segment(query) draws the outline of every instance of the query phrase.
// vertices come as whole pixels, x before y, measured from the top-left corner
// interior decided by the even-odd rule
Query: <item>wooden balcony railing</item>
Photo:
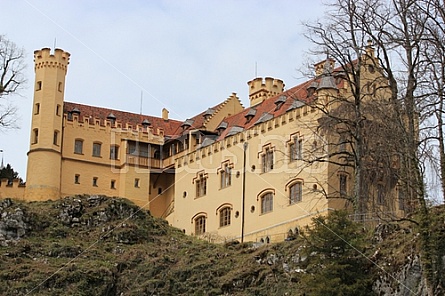
[[[152,158],[139,156],[131,155],[127,154],[127,163],[132,165],[150,168],[162,168],[161,164],[161,160],[159,159]]]

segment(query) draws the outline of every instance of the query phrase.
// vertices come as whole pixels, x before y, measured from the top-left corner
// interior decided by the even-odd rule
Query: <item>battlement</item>
[[[53,54],[51,54],[51,48],[42,48],[44,49],[34,51],[34,56],[35,70],[45,67],[56,67],[62,69],[66,71],[69,63],[70,55],[69,53],[60,49],[56,48]]]
[[[24,197],[26,185],[22,183],[20,179],[13,179],[11,182],[10,180],[6,178],[2,178],[1,180],[0,178],[0,198],[10,198],[23,199]]]
[[[164,140],[164,130],[160,128],[155,129],[151,126],[145,126],[141,124],[133,125],[127,123],[123,125],[120,121],[106,120],[84,116],[80,116],[76,114],[70,115],[69,118],[65,112],[64,117],[64,126],[68,128],[70,127],[78,129],[84,129],[86,133],[93,131],[98,135],[103,134],[104,136],[108,136],[112,133],[118,133],[122,138],[133,139],[155,143],[162,144]]]
[[[328,60],[324,60],[320,62],[319,62],[314,65],[315,71],[315,75],[318,76],[322,75],[325,68],[326,62]],[[331,58],[329,60],[329,65],[330,69],[334,69],[335,65],[335,60]]]
[[[249,90],[249,98],[252,106],[257,104],[270,97],[274,96],[283,92],[285,85],[283,81],[279,79],[275,79],[271,77],[267,77],[263,78],[259,77],[248,82]]]

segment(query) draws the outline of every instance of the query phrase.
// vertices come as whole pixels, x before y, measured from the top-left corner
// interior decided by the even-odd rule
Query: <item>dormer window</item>
[[[74,114],[78,116],[79,116],[81,112],[80,111],[78,108],[74,108],[71,112],[72,115],[74,115]]]
[[[141,124],[142,124],[142,126],[146,128],[150,126],[151,124],[149,120],[148,119],[144,119]]]
[[[279,110],[281,107],[286,101],[287,97],[283,95],[279,97],[274,103],[276,106],[276,107],[275,111]]]
[[[218,135],[222,135],[220,134],[226,129],[228,125],[227,123],[223,121],[223,123],[222,121],[216,129],[218,133]]]
[[[116,118],[114,114],[112,113],[111,113],[107,116],[107,120],[110,120],[111,124],[114,125],[116,120]]]
[[[183,130],[185,130],[191,127],[193,123],[193,120],[189,119],[186,119],[181,126]]]
[[[246,122],[247,123],[248,123],[253,119],[256,114],[256,109],[251,109],[245,114]]]
[[[307,97],[310,97],[314,95],[315,91],[318,87],[318,83],[315,81],[313,81],[309,86],[307,89]]]
[[[203,115],[205,120],[207,120],[205,121],[209,120],[215,111],[214,109],[210,108],[208,109],[207,109]]]

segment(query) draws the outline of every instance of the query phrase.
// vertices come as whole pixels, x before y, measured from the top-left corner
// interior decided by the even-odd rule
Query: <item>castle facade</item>
[[[188,234],[203,236],[215,241],[241,240],[266,242],[283,240],[292,237],[301,226],[309,224],[313,217],[333,210],[351,207],[350,197],[354,178],[354,170],[337,162],[321,161],[333,149],[351,149],[330,143],[339,141],[338,135],[330,135],[319,131],[320,118],[325,114],[317,105],[338,96],[347,97],[350,91],[341,76],[335,74],[331,60],[316,65],[316,77],[286,90],[283,81],[269,77],[254,79],[248,82],[250,107],[244,108],[235,93],[219,104],[204,108],[200,114],[182,121],[169,118],[167,109],[162,111],[162,117],[137,114],[64,101],[65,79],[71,54],[60,49],[53,51],[45,48],[34,52],[35,86],[26,186],[14,190],[15,197],[31,200],[57,199],[73,194],[98,194],[125,197]],[[397,212],[403,210],[396,199],[384,204],[388,211]],[[7,197],[7,187],[0,184],[0,197]]]

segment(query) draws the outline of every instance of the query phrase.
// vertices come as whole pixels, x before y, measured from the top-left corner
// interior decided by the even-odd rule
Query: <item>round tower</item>
[[[63,106],[65,83],[65,79],[69,62],[70,54],[60,49],[55,49],[53,54],[49,48],[34,51],[35,81],[30,143],[30,148],[28,154],[28,159],[25,198],[29,200],[39,200],[56,199],[60,198],[62,135]]]

